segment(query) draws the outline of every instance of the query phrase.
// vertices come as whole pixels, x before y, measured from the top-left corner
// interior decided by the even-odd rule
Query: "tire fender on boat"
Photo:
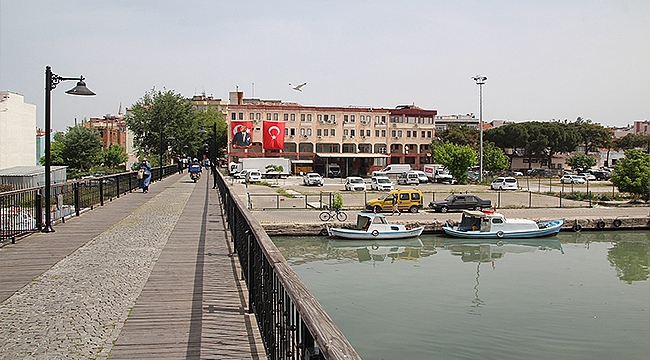
[[[572,230],[575,232],[580,232],[582,230],[582,226],[579,224],[577,223],[573,225]]]
[[[371,247],[372,247],[373,250],[375,250],[379,249],[379,245],[377,243],[373,243]]]
[[[613,221],[613,226],[616,227],[620,227],[622,223],[620,219],[617,219]]]
[[[376,229],[372,231],[372,235],[376,237],[377,236],[379,235],[378,229],[377,231]]]
[[[600,229],[604,229],[606,225],[604,221],[602,221],[602,220],[597,223],[597,228]]]
[[[329,235],[328,234],[328,232],[327,228],[323,228],[322,230],[321,228],[320,235],[325,236]]]
[[[499,238],[503,238],[504,236],[504,232],[502,231],[497,231],[496,236]]]

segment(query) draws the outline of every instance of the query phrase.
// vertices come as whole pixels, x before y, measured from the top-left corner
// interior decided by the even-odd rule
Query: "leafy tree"
[[[483,155],[483,166],[486,171],[501,172],[509,168],[510,164],[510,158],[504,154],[502,150],[490,142],[484,142]]]
[[[227,123],[222,112],[213,108],[208,108],[207,110],[199,112],[198,115],[199,122],[206,131],[205,140],[211,150],[209,156],[213,160],[219,157],[222,157],[226,151],[227,145]],[[213,145],[213,141],[216,141],[216,149],[212,149]],[[215,128],[216,123],[216,136],[213,132]]]
[[[597,160],[593,157],[585,154],[580,153],[566,159],[566,164],[571,167],[574,171],[585,172],[589,169],[597,164]]]
[[[616,163],[615,170],[612,174],[610,181],[622,192],[627,192],[632,194],[635,198],[639,198],[647,202],[650,200],[650,154],[647,154],[640,150],[636,149],[629,149],[625,151],[625,158],[620,160]]]
[[[468,145],[460,145],[447,142],[433,148],[433,155],[437,163],[441,164],[447,168],[452,176],[461,184],[466,184],[468,180],[467,177],[467,171],[469,168],[478,164],[477,153]]]
[[[281,173],[284,171],[284,167],[282,165],[270,164],[265,167],[265,168],[267,172],[272,172],[276,173],[275,179],[276,177],[276,182],[277,184]]]
[[[68,130],[62,141],[64,145],[63,156],[64,160],[69,167],[83,171],[89,169],[97,163],[98,155],[102,153],[101,137],[99,131],[94,128],[90,128],[83,125],[77,125],[72,127],[68,127]]]
[[[435,133],[438,138],[444,142],[449,142],[454,143],[460,145],[468,145],[475,149],[479,141],[479,129],[471,128],[467,126],[450,125],[447,129]]]
[[[56,132],[53,136],[53,140],[50,145],[50,156],[51,164],[55,166],[62,166],[66,165],[66,160],[65,162],[64,155],[65,145],[63,140],[65,135],[60,132]],[[45,155],[39,159],[41,165],[45,165]]]
[[[107,167],[111,168],[115,168],[123,164],[128,160],[128,156],[125,151],[123,147],[117,144],[111,144],[107,149],[102,152],[101,156],[101,162]]]
[[[573,123],[574,126],[581,139],[581,142],[585,149],[585,154],[596,151],[600,148],[604,148],[608,145],[608,141],[613,137],[613,133],[609,130],[598,124],[593,124],[590,119],[584,120],[578,117],[575,123]]]
[[[526,123],[516,123],[489,129],[484,132],[484,141],[489,141],[494,143],[498,147],[502,149],[512,149],[513,156],[519,154],[519,150],[524,150],[528,141],[530,136],[528,132],[530,126]]]
[[[154,88],[147,92],[131,106],[131,111],[125,116],[125,122],[134,135],[134,143],[141,155],[148,155],[152,158],[157,158],[162,153],[167,153],[167,147],[171,146],[171,155],[185,155],[198,154],[202,148],[203,140],[199,131],[202,125],[195,108],[180,95],[170,90],[158,91]]]

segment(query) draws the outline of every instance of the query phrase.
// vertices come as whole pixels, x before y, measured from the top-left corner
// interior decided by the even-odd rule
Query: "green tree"
[[[566,164],[571,167],[574,171],[583,172],[587,172],[591,168],[597,164],[597,160],[593,157],[582,153],[580,153],[566,159]]]
[[[63,153],[64,160],[70,168],[84,171],[90,169],[92,166],[97,164],[98,155],[102,153],[101,137],[99,132],[96,128],[91,128],[81,125],[77,125],[72,127],[68,127],[68,131],[63,139],[64,148]]]
[[[468,180],[467,177],[467,171],[469,168],[478,164],[477,153],[468,145],[460,145],[447,142],[434,148],[433,149],[433,155],[437,163],[441,164],[447,168],[452,176],[461,184],[466,184]]]
[[[605,148],[608,144],[609,140],[613,137],[613,133],[609,130],[598,124],[593,124],[590,119],[584,120],[578,117],[575,123],[572,123],[580,137],[582,145],[584,146],[585,154],[596,151],[600,148]]]
[[[172,155],[198,155],[202,148],[203,140],[200,132],[202,125],[198,117],[198,113],[193,106],[180,95],[170,90],[158,90],[154,88],[147,92],[131,106],[131,111],[125,116],[125,122],[134,135],[134,143],[140,155],[147,155],[151,158],[159,158],[160,154],[166,154],[170,146]]]
[[[484,142],[483,155],[483,164],[484,170],[489,171],[496,172],[500,172],[504,171],[509,168],[510,164],[510,158],[504,154],[502,150],[490,142]]]
[[[209,157],[214,160],[215,159],[223,156],[226,151],[227,145],[227,123],[222,112],[213,108],[209,108],[198,113],[199,122],[206,131],[206,133],[204,141],[209,144],[210,152]],[[214,146],[213,141],[216,141],[216,149],[212,149]],[[216,125],[216,135],[213,133]]]
[[[276,173],[275,179],[276,177],[276,182],[277,184],[281,173],[284,171],[284,167],[281,165],[270,164],[265,167],[267,173],[270,172]]]
[[[460,145],[468,145],[473,148],[477,148],[477,145],[479,141],[479,129],[471,128],[467,126],[450,125],[444,130],[436,132],[436,136],[439,137],[442,142],[449,142]]]
[[[62,166],[66,165],[66,160],[65,162],[64,156],[65,144],[63,140],[65,136],[62,132],[56,132],[53,136],[53,140],[50,145],[50,155],[51,165],[58,166]],[[41,165],[45,165],[45,155],[39,159]]]
[[[107,167],[112,168],[116,168],[120,165],[124,164],[128,160],[128,156],[125,151],[123,147],[117,144],[112,144],[106,149],[102,152],[101,157],[101,162]]]
[[[636,198],[641,199],[647,202],[650,200],[650,154],[647,154],[640,150],[636,149],[629,149],[625,151],[625,158],[620,160],[616,163],[615,170],[612,174],[610,181],[622,192],[627,192],[631,194]]]

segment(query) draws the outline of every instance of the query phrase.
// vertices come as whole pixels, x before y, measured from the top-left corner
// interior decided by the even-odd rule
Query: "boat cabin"
[[[537,223],[531,220],[523,219],[506,219],[504,215],[499,213],[464,210],[461,221],[458,227],[458,231],[474,231],[487,232],[510,231],[537,230],[538,226]]]
[[[372,231],[372,229],[376,229],[380,231],[387,230],[392,230],[396,231],[401,229],[398,225],[390,225],[384,215],[380,214],[366,213],[358,213],[357,219],[356,230],[368,231]]]

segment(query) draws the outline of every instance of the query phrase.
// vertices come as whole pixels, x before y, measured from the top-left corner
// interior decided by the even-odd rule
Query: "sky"
[[[449,0],[299,1],[137,0],[0,0],[0,88],[24,95],[26,102],[37,105],[37,126],[44,127],[45,65],[51,65],[54,73],[64,77],[84,76],[88,87],[98,95],[93,97],[70,96],[64,92],[76,85],[74,81],[61,82],[52,94],[52,128],[63,131],[77,120],[118,113],[120,106],[128,108],[152,88],[172,90],[186,97],[202,93],[227,100],[229,91],[242,90],[245,97],[279,100],[313,106],[361,106],[390,108],[411,103],[442,115],[479,113],[479,88],[471,77],[479,74],[489,78],[483,87],[483,120],[504,119],[517,121],[584,118],[608,126],[622,126],[650,118],[650,0],[519,0],[507,1]],[[289,83],[297,84],[307,82],[302,92],[293,91]]]

